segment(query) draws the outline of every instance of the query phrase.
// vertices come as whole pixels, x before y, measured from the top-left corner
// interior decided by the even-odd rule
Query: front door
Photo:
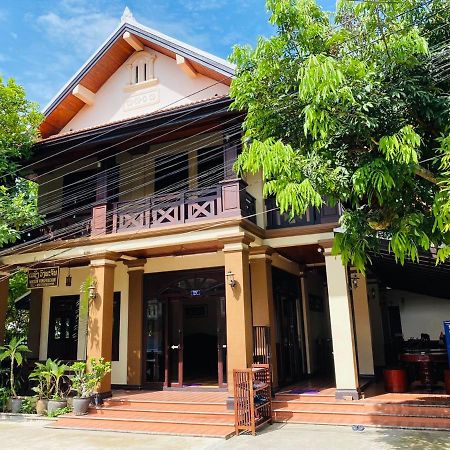
[[[77,360],[78,330],[78,320],[79,296],[56,296],[50,298],[50,311],[48,337],[48,349],[47,356],[52,359],[69,360]]]
[[[183,387],[183,301],[183,297],[176,297],[174,298],[169,298],[165,300],[167,312],[165,328],[166,336],[165,371],[165,386],[170,387]]]
[[[203,270],[147,275],[144,290],[149,294],[144,304],[144,341],[145,363],[143,368],[145,384],[149,387],[217,386],[222,387],[226,386],[226,318],[224,288],[224,273],[223,269]]]

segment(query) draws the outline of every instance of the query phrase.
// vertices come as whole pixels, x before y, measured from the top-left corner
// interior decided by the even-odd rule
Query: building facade
[[[59,285],[32,289],[29,296],[29,344],[34,359],[82,360],[98,356],[112,361],[112,372],[100,388],[106,394],[115,386],[150,388],[196,388],[203,386],[232,390],[232,369],[248,367],[252,362],[270,362],[276,388],[315,374],[336,379],[336,397],[359,398],[361,376],[374,377],[376,367],[386,366],[386,310],[393,305],[382,281],[375,273],[366,278],[343,265],[340,258],[330,255],[340,208],[324,206],[294,219],[279,213],[274,200],[263,198],[262,179],[258,173],[239,180],[232,168],[240,150],[243,114],[230,110],[228,92],[235,68],[225,61],[141,25],[127,12],[115,31],[47,106],[41,132],[27,176],[39,182],[39,206],[45,221],[40,228],[26,231],[21,242],[0,254],[4,274],[19,268],[59,267]],[[427,321],[438,335],[437,324],[448,303],[436,298],[441,312]],[[5,317],[7,282],[2,280],[0,318]],[[405,319],[409,327],[419,314],[411,307]],[[86,308],[81,307],[84,296],[90,297]]]

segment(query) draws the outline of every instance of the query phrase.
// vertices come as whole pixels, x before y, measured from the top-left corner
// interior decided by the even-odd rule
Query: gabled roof
[[[127,8],[126,8],[119,25],[105,41],[86,62],[62,88],[44,109],[45,119],[40,128],[42,137],[45,138],[60,132],[63,127],[78,113],[85,104],[71,92],[79,85],[94,93],[98,91],[101,87],[128,58],[136,51],[124,38],[124,34],[128,33],[141,44],[174,59],[184,57],[196,72],[228,85],[234,75],[235,66],[227,61],[138,23]]]

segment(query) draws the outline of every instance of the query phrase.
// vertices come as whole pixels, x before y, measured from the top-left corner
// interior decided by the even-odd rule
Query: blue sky
[[[0,5],[0,75],[4,78],[12,77],[25,87],[29,99],[38,102],[42,108],[117,26],[125,6],[129,6],[138,21],[162,32],[217,55],[226,58],[234,44],[254,44],[259,35],[269,35],[272,31],[268,24],[264,0],[17,0],[13,1],[1,0]],[[334,9],[334,0],[318,0],[326,9]]]

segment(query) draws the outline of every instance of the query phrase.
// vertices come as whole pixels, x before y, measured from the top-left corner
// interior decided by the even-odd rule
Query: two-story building
[[[1,252],[0,261],[4,274],[19,268],[59,267],[59,285],[31,290],[29,340],[32,358],[76,360],[102,356],[112,361],[112,375],[103,382],[102,391],[108,393],[115,386],[151,388],[188,388],[203,386],[232,390],[232,369],[248,367],[253,361],[271,361],[274,386],[288,385],[315,373],[335,378],[337,398],[359,398],[361,376],[374,376],[375,365],[384,366],[385,344],[379,280],[352,272],[330,253],[340,208],[323,207],[293,220],[279,212],[273,199],[263,199],[261,176],[237,179],[232,165],[240,151],[243,115],[230,110],[228,92],[235,68],[230,63],[137,23],[127,11],[118,27],[45,108],[40,141],[36,143],[32,162],[27,164],[26,175],[39,182],[39,207],[44,220],[42,227],[24,232],[22,242]],[[80,286],[84,285],[90,297],[89,308],[80,312]],[[4,321],[8,280],[2,280],[0,317]]]

